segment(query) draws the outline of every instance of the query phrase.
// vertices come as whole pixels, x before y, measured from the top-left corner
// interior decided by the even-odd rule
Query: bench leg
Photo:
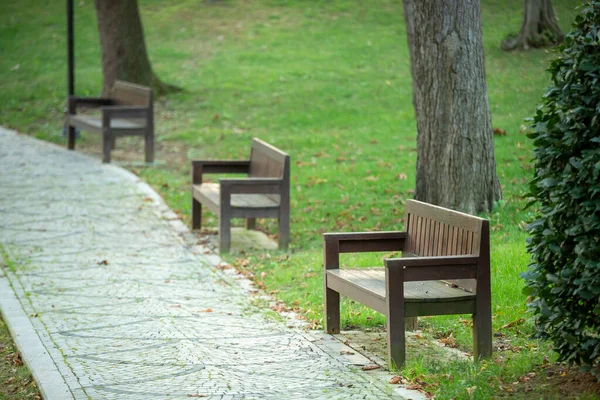
[[[154,143],[155,145],[154,137],[154,133],[155,132],[151,131],[146,133],[145,138],[145,161],[148,163],[152,163],[154,160]]]
[[[473,316],[473,331],[474,351],[473,356],[475,361],[484,358],[491,358],[493,345],[492,338],[491,305],[485,305],[481,307],[477,307],[477,311]]]
[[[219,249],[220,253],[228,252],[230,248],[231,238],[231,223],[229,215],[223,215],[226,213],[222,213],[219,219]]]
[[[327,333],[332,334],[336,333],[340,333],[340,297],[339,293],[333,290],[326,287],[325,290],[325,329]]]
[[[256,218],[247,218],[246,221],[246,228],[249,230],[255,230],[256,228]]]
[[[406,317],[405,320],[405,330],[410,331],[414,331],[418,329],[418,317]]]
[[[75,149],[75,145],[76,133],[75,127],[69,125],[67,131],[67,135],[68,143],[67,147],[71,150]]]
[[[201,227],[202,207],[201,203],[196,200],[196,199],[192,197],[192,228],[193,230],[202,228]]]
[[[386,268],[387,320],[388,365],[392,368],[399,368],[404,365],[406,356],[405,327],[404,292],[402,289],[404,286],[403,271],[396,268]]]
[[[111,151],[111,145],[112,139],[110,129],[106,128],[104,128],[103,133],[102,143],[103,153],[103,163],[110,163],[111,159],[110,153]]]
[[[280,215],[278,220],[279,240],[278,246],[280,250],[287,250],[289,245],[290,230],[289,213],[286,215]]]

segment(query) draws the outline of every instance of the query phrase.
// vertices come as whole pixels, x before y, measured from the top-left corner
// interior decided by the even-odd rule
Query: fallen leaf
[[[397,376],[397,375],[391,378],[389,382],[391,384],[396,384],[400,383],[402,379],[401,376]]]
[[[477,386],[474,386],[470,387],[466,389],[469,396],[470,397],[471,397],[473,393],[474,393],[477,388]]]
[[[351,355],[355,354],[354,352],[346,350],[341,350],[340,353],[342,355]]]
[[[522,324],[525,322],[525,318],[520,318],[516,320],[502,326],[502,329],[510,328],[511,327]]]
[[[362,367],[362,370],[365,371],[373,370],[378,369],[381,367],[377,365],[366,365]]]
[[[107,260],[102,260],[98,262],[97,265],[107,265],[109,264]]]
[[[418,384],[413,384],[406,386],[406,389],[409,390],[421,390],[423,388],[422,385]]]
[[[205,308],[207,309],[199,310],[199,312],[203,312],[210,313],[214,311],[210,308]]]

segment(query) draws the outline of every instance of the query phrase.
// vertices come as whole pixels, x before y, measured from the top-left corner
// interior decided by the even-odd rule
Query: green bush
[[[530,184],[531,195],[538,202],[539,208],[535,221],[529,225],[530,240],[527,248],[532,256],[532,262],[523,276],[526,281],[525,291],[534,298],[529,305],[534,314],[539,336],[551,339],[560,360],[581,366],[583,370],[590,370],[600,378],[600,121],[600,1],[588,1],[574,23],[573,29],[559,49],[559,57],[551,62],[550,71],[553,85],[545,95],[533,120],[533,130],[528,136],[533,139],[535,171],[534,178]]]

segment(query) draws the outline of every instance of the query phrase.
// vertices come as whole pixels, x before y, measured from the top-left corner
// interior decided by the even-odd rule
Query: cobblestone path
[[[4,264],[0,275],[10,286],[69,391],[59,398],[94,399],[141,399],[164,398],[254,399],[391,398],[392,386],[385,383],[385,372],[370,374],[359,369],[366,358],[340,355],[343,344],[329,336],[287,327],[285,322],[269,318],[252,304],[247,291],[234,275],[215,269],[219,257],[189,245],[191,235],[155,193],[133,175],[113,165],[106,165],[80,154],[0,128],[0,264]]]

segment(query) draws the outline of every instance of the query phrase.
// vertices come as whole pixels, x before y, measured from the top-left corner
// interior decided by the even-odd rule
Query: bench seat
[[[240,210],[247,218],[250,213],[251,217],[260,218],[264,218],[272,216],[278,212],[280,204],[278,195],[250,194],[231,194],[231,207],[232,217],[238,217],[235,210]],[[220,184],[216,183],[204,183],[199,185],[193,185],[193,196],[205,205],[213,213],[218,214],[220,207]]]
[[[404,300],[406,304],[405,317],[421,316],[428,303],[448,303],[446,308],[433,308],[428,315],[442,315],[474,312],[476,294],[464,290],[441,281],[422,281],[404,282]],[[361,268],[359,269],[335,269],[326,271],[328,287],[340,293],[358,292],[363,296],[359,302],[383,314],[387,313],[385,278],[385,270],[380,268]]]
[[[113,135],[144,135],[146,132],[146,121],[142,119],[130,119],[119,118],[110,120],[111,131]],[[102,133],[103,128],[102,121],[102,117],[98,116],[73,115],[69,117],[69,124],[79,129],[92,132]]]

